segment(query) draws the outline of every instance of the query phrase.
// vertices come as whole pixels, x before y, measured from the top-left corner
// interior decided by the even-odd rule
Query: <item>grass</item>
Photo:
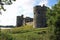
[[[5,30],[3,29],[3,30],[1,30],[1,35],[2,37],[0,37],[1,40],[52,40],[51,37],[54,37],[52,36],[53,34],[51,27],[46,27],[46,28],[33,28],[33,25],[26,25],[27,26],[17,27],[12,29],[6,29]],[[1,38],[4,38],[4,39],[1,39]],[[4,34],[4,36],[2,36]],[[4,37],[5,36],[5,37]]]

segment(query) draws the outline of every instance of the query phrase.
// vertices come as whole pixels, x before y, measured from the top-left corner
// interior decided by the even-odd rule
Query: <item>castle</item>
[[[17,16],[16,26],[19,27],[23,25],[25,25],[30,22],[33,22],[33,18],[27,17],[24,18],[22,14],[21,16]]]
[[[17,16],[17,26],[21,26],[27,23],[27,22],[31,22],[32,20],[33,24],[33,27],[36,28],[47,27],[47,22],[46,24],[47,20],[46,16],[47,8],[45,5],[41,6],[37,5],[39,6],[35,6],[34,8],[34,12],[33,10],[34,14],[34,18],[28,18],[30,17],[23,18],[23,14],[22,16]]]

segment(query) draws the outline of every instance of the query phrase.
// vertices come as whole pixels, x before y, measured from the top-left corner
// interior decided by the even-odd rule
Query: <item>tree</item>
[[[54,34],[55,32],[56,39],[53,40],[60,40],[60,0],[58,2],[58,3],[53,6],[52,5],[52,9],[48,9],[47,13],[48,21],[47,20],[48,26],[52,27],[51,26],[53,25],[55,29],[54,30]]]
[[[15,0],[0,0],[0,12],[2,8],[5,12],[6,10],[5,8],[4,10],[4,5],[11,5],[12,3],[12,1],[17,1]],[[1,11],[0,13],[1,15]]]

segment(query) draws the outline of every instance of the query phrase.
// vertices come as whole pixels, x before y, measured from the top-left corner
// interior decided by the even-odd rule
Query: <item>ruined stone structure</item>
[[[47,26],[46,23],[46,15],[47,7],[43,5],[44,6],[38,6],[40,5],[34,7],[34,27],[38,28],[42,27],[46,27]]]
[[[33,18],[27,17],[25,17],[24,20],[24,25],[25,25],[30,22],[33,22]]]
[[[18,27],[23,25],[23,18],[24,20],[23,15],[19,16],[17,16],[17,20],[16,25]]]
[[[25,22],[33,22],[33,18],[27,17],[25,18]]]
[[[26,23],[31,22],[33,22],[33,18],[28,17],[24,18],[22,14],[21,16],[17,16],[17,19],[16,26],[19,27],[23,25],[26,25]]]

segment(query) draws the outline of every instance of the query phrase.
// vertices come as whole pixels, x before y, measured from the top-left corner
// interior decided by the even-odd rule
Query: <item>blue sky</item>
[[[57,0],[49,0],[48,3],[49,6],[52,6],[57,3]]]
[[[0,15],[0,25],[16,25],[16,16],[18,16],[19,14],[19,16],[23,14],[25,18],[26,17],[28,16],[29,17],[34,17],[33,8],[34,6],[39,5],[43,6],[44,3],[46,7],[47,6],[51,8],[51,6],[52,6],[57,3],[57,0],[15,0],[17,1],[12,3],[14,4],[10,5],[4,5],[5,10],[6,9],[5,13],[2,9],[1,12],[2,10],[2,15]]]

